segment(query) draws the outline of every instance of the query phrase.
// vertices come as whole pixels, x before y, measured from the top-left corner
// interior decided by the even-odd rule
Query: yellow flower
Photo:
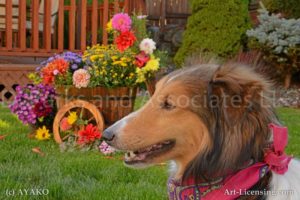
[[[68,117],[67,120],[70,125],[74,124],[77,120],[78,118],[78,117],[76,112],[71,112]]]
[[[151,57],[151,58],[147,63],[143,69],[143,70],[147,71],[145,72],[151,71],[153,72],[158,70],[159,68],[159,63],[160,59],[155,59],[155,57]]]
[[[136,83],[137,81],[137,83],[141,83],[145,81],[146,79],[143,71],[139,68],[136,69],[137,77]]]
[[[112,56],[111,59],[114,60],[118,59],[118,57],[116,56]]]
[[[112,22],[112,20],[111,20],[107,23],[106,27],[106,31],[109,33],[113,31]]]
[[[118,65],[122,63],[122,61],[115,61],[111,64],[114,65]]]
[[[43,126],[43,127],[38,129],[36,132],[35,138],[39,140],[48,140],[50,137],[49,130],[45,127],[47,126]]]
[[[28,78],[32,81],[33,81],[34,84],[38,84],[41,83],[42,79],[39,77],[37,73],[30,73],[28,76]]]
[[[120,63],[122,67],[127,67],[127,64],[123,62]]]
[[[121,61],[126,62],[130,62],[131,60],[131,59],[127,57],[123,57],[122,56]]]
[[[94,62],[100,57],[97,55],[92,55],[90,58],[91,61]]]

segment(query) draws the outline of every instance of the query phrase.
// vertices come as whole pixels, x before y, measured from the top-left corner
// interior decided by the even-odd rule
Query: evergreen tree
[[[229,57],[238,52],[241,47],[242,41],[245,35],[246,30],[250,28],[250,25],[248,11],[248,1],[246,0],[191,0],[192,15],[189,17],[186,31],[185,31],[182,45],[178,51],[174,59],[175,63],[180,66],[184,62],[185,58],[191,55],[191,54],[203,52],[212,53],[221,57]]]

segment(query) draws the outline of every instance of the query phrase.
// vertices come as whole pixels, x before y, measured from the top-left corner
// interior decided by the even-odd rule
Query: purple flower
[[[34,106],[38,103],[40,102],[45,104],[45,105],[49,103],[50,101],[54,101],[55,96],[55,92],[53,87],[47,85],[39,84],[40,85],[28,86],[21,86],[17,87],[16,94],[14,101],[9,107],[11,111],[12,112],[16,114],[21,121],[25,124],[35,124],[37,121],[37,117],[33,110]]]
[[[104,140],[99,146],[99,148],[100,152],[104,154],[105,155],[109,155],[115,153],[116,150],[112,147],[108,145]]]
[[[73,64],[71,67],[73,71],[74,70],[78,69],[78,65],[77,64]]]

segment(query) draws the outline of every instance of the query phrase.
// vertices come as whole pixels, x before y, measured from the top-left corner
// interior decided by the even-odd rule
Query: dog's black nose
[[[107,129],[103,132],[102,138],[106,141],[108,142],[112,142],[114,140],[115,136],[114,132],[111,131]]]

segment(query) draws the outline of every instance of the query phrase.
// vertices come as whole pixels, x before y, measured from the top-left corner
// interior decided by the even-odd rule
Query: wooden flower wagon
[[[86,120],[82,124],[82,126],[90,123],[95,125],[102,132],[104,128],[110,125],[132,112],[134,108],[134,104],[136,95],[136,88],[123,87],[111,89],[102,87],[88,88],[83,88],[79,89],[74,87],[60,87],[56,89],[57,95],[56,103],[57,103],[58,112],[54,120],[53,127],[54,138],[57,143],[61,143],[66,140],[69,135],[68,134],[64,135],[61,134],[61,125],[63,120],[71,113],[75,113],[81,119]],[[81,127],[79,126],[76,131],[79,131]]]

